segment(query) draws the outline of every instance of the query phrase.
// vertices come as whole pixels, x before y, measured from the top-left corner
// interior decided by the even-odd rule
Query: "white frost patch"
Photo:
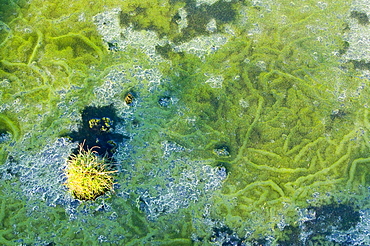
[[[344,36],[344,40],[349,43],[349,48],[343,56],[344,59],[348,60],[352,60],[370,62],[370,25],[361,25],[356,18],[348,18],[348,23],[351,30]],[[351,11],[356,11],[367,14],[367,16],[370,16],[370,5],[368,0],[356,0],[352,2]]]
[[[145,30],[134,30],[132,26],[126,27],[121,27],[119,17],[121,10],[120,8],[116,8],[109,11],[103,12],[94,16],[93,20],[97,27],[98,31],[102,37],[103,41],[108,44],[111,44],[113,50],[125,50],[129,47],[131,47],[139,50],[146,54],[153,63],[157,64],[165,61],[161,56],[156,54],[156,50],[155,47],[159,45],[162,46],[169,42],[164,39],[159,39],[157,34],[153,31]]]
[[[212,33],[216,31],[217,31],[217,24],[215,19],[211,19],[209,23],[206,25],[206,29],[207,31]]]
[[[248,101],[242,98],[242,99],[239,100],[239,105],[244,108],[248,108],[250,106]]]
[[[100,86],[94,88],[95,98],[91,105],[98,106],[103,106],[108,105],[112,103],[114,104],[120,117],[125,117],[132,113],[128,109],[130,108],[124,101],[125,94],[130,87],[134,84],[138,84],[149,91],[153,91],[157,86],[159,86],[162,80],[162,73],[158,68],[154,66],[151,68],[145,68],[139,65],[131,66],[128,68],[122,65],[118,65],[120,66],[113,67],[107,75],[103,79],[104,83]]]
[[[124,101],[121,95],[127,86],[131,81],[127,79],[127,73],[123,67],[116,67],[109,72],[104,78],[104,83],[100,86],[94,88],[94,93],[96,97],[96,102],[94,102],[94,105],[100,106],[104,105],[108,105],[112,103],[117,107],[121,109],[129,106],[124,104]]]
[[[345,41],[348,41],[350,45],[348,50],[347,51],[343,56],[346,60],[354,60],[359,61],[363,60],[367,62],[370,62],[370,29],[369,25],[363,25],[359,24],[356,20],[351,19],[350,25],[351,29],[348,34],[344,37]]]
[[[206,36],[202,36],[195,38],[188,42],[180,45],[176,46],[173,48],[175,52],[186,52],[190,54],[193,54],[197,56],[202,59],[204,59],[206,55],[208,55],[214,53],[219,49],[225,44],[227,43],[228,39],[225,35],[217,34],[212,34],[214,35]]]
[[[367,14],[369,14],[370,12],[370,5],[368,0],[354,0],[351,5],[351,10],[356,11],[363,12]]]
[[[121,27],[120,26],[119,15],[121,11],[121,9],[120,8],[116,8],[109,11],[107,11],[102,13],[95,16],[94,17],[94,23],[96,24],[99,34],[102,35],[103,39],[105,42],[116,43],[121,39],[120,35],[120,31]],[[112,30],[116,30],[115,32]]]
[[[227,35],[234,32],[229,28],[226,30],[227,34],[215,34],[208,36],[203,36],[197,37],[186,43],[183,43],[179,45],[173,45],[167,38],[160,39],[155,31],[145,30],[136,30],[131,26],[125,27],[120,25],[119,17],[121,10],[120,8],[116,8],[96,15],[93,19],[103,40],[111,50],[125,50],[129,47],[139,50],[146,54],[153,65],[157,65],[163,62],[169,62],[156,53],[156,46],[163,46],[167,44],[172,45],[175,52],[186,52],[197,56],[202,59],[204,59],[206,55],[212,54],[228,41]],[[180,20],[178,22],[180,31],[188,26],[187,19],[187,15],[188,15],[184,9],[179,9]],[[218,28],[212,20],[208,26],[209,31],[214,31]]]
[[[170,170],[164,175],[171,178],[164,188],[158,187],[156,188],[157,195],[152,194],[148,191],[143,191],[137,201],[138,208],[146,213],[148,218],[152,220],[163,214],[174,213],[179,209],[188,207],[190,204],[195,203],[202,198],[210,198],[215,190],[220,189],[227,175],[225,168],[213,167],[202,161],[188,161],[180,159],[176,160],[176,167],[184,167],[183,171],[174,177]]]
[[[224,79],[222,75],[205,75],[209,77],[210,77],[205,83],[209,84],[212,88],[222,88],[222,86]]]
[[[61,138],[47,145],[36,154],[29,154],[25,151],[23,155],[15,157],[16,163],[8,159],[6,163],[0,167],[2,175],[2,179],[10,179],[18,176],[23,194],[31,200],[42,200],[49,206],[53,206],[67,204],[74,200],[68,193],[64,183],[66,179],[64,172],[66,161],[72,150],[77,144],[69,142],[66,138]]]
[[[211,5],[217,2],[219,0],[196,0],[196,5],[197,7],[203,4]]]
[[[360,215],[360,222],[353,228],[349,228],[351,229],[347,231],[343,231],[335,229],[332,234],[327,236],[327,238],[338,243],[343,243],[346,245],[369,245],[370,241],[370,209],[365,209],[367,210],[361,210],[359,211]]]
[[[180,32],[185,28],[188,27],[187,15],[187,11],[183,8],[180,8],[178,11],[178,13],[180,17],[180,19],[175,22],[178,24],[179,33]]]

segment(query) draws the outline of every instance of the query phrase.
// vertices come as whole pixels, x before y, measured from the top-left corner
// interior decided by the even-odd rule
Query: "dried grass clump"
[[[70,158],[67,162],[67,166],[65,170],[65,173],[67,177],[66,186],[74,197],[80,200],[93,200],[109,191],[113,191],[113,178],[112,174],[117,171],[107,171],[107,160],[97,155],[96,151],[93,151],[94,148],[88,149],[87,151],[83,149],[83,145],[80,145],[78,154],[72,154]]]

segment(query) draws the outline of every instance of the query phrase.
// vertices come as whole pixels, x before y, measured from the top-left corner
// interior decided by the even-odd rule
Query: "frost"
[[[215,34],[208,36],[201,36],[193,39],[186,43],[183,43],[179,45],[175,45],[165,38],[160,39],[156,33],[156,32],[148,30],[136,30],[131,26],[125,27],[121,27],[119,21],[120,8],[116,8],[109,11],[107,11],[94,16],[94,22],[96,25],[98,31],[102,37],[103,41],[114,48],[114,50],[119,50],[123,51],[130,47],[141,51],[148,56],[153,65],[157,65],[162,62],[167,62],[161,56],[156,53],[156,46],[163,46],[166,44],[170,44],[175,52],[186,52],[197,56],[203,58],[207,55],[213,53],[228,41],[228,39],[225,35]],[[178,22],[180,31],[188,25],[186,17],[187,17],[187,12],[183,9],[179,9],[180,20]],[[211,21],[208,26],[208,30],[212,32],[216,30],[216,25]],[[229,26],[226,31],[228,33],[235,33]]]
[[[187,15],[187,13],[185,9],[186,8],[180,8],[178,11],[178,13],[180,17],[180,19],[175,22],[179,25],[178,26],[179,32],[182,32],[180,31],[188,26]]]
[[[157,195],[152,194],[147,190],[142,192],[137,202],[138,207],[147,214],[149,219],[155,219],[162,214],[175,213],[178,209],[187,207],[192,203],[197,202],[202,196],[210,196],[213,191],[221,188],[223,180],[226,180],[226,168],[212,167],[204,162],[198,161],[176,160],[176,168],[183,167],[187,167],[178,175],[174,175],[171,170],[167,170],[164,174],[160,175],[167,178],[166,187],[156,187]]]
[[[225,35],[217,34],[212,34],[214,35],[206,36],[201,36],[197,37],[186,43],[176,46],[173,48],[175,52],[186,52],[190,54],[193,54],[197,56],[202,59],[204,59],[206,55],[207,55],[211,54],[215,52],[219,49],[225,44],[227,43],[228,39]]]
[[[248,108],[250,106],[249,102],[245,99],[243,99],[243,98],[239,100],[239,105],[244,108]]]
[[[0,144],[6,143],[11,141],[12,139],[12,134],[8,132],[4,133],[0,133]]]
[[[369,1],[367,0],[354,0],[352,3],[351,9],[356,11],[360,11],[366,13],[370,13],[370,8]]]
[[[349,42],[350,46],[346,53],[344,54],[343,58],[347,60],[355,60],[359,61],[364,60],[369,63],[370,59],[370,27],[361,25],[354,20],[350,21],[351,30],[344,39]]]
[[[329,239],[338,243],[343,243],[346,245],[370,245],[370,209],[365,209],[367,210],[360,210],[360,221],[356,226],[355,228],[351,228],[350,230],[346,231],[344,231],[334,230],[332,234],[328,236],[328,240]]]
[[[211,5],[217,2],[219,0],[196,0],[196,5],[197,7],[203,4]]]
[[[182,152],[186,150],[184,147],[174,142],[169,141],[165,140],[167,141],[162,141],[161,144],[164,154],[163,153],[163,158],[168,158],[172,153],[177,152]]]
[[[126,93],[129,87],[135,83],[139,84],[141,88],[144,88],[149,91],[153,91],[156,87],[160,85],[162,80],[162,74],[157,67],[149,68],[145,68],[142,66],[136,65],[129,68],[122,66],[113,67],[109,72],[103,79],[103,83],[101,86],[95,87],[94,92],[96,98],[93,102],[94,105],[99,106],[104,106],[113,103],[120,113],[125,114],[129,107],[124,102],[124,93]]]
[[[103,79],[103,83],[100,87],[95,87],[94,92],[97,101],[95,104],[100,106],[105,105],[109,105],[110,103],[114,103],[116,107],[122,108],[129,107],[124,104],[124,100],[118,96],[122,93],[125,88],[125,85],[131,82],[127,77],[124,67],[116,67],[109,72]]]
[[[121,39],[119,29],[120,31],[119,16],[121,10],[120,8],[116,8],[109,11],[107,11],[103,13],[99,14],[94,17],[94,21],[97,26],[98,31],[102,36],[104,41],[108,43],[117,43]],[[116,30],[115,32],[112,30]]]
[[[136,30],[131,26],[125,27],[121,27],[119,20],[119,17],[121,10],[120,8],[116,8],[109,11],[107,11],[94,16],[94,21],[97,27],[97,29],[105,43],[112,45],[118,50],[125,50],[129,47],[140,50],[148,56],[153,64],[158,64],[165,61],[161,56],[156,54],[156,46],[164,44],[168,42],[164,39],[159,39],[157,34],[153,31],[143,30]]]
[[[209,23],[206,25],[206,29],[207,31],[212,33],[216,31],[217,31],[217,24],[215,19],[211,19]]]
[[[46,146],[36,154],[28,154],[26,152],[20,156],[16,156],[9,158],[5,164],[0,167],[2,174],[2,179],[9,179],[17,176],[19,179],[23,194],[31,200],[38,199],[45,201],[50,206],[69,203],[74,200],[66,191],[66,189],[63,184],[65,181],[65,177],[63,171],[65,167],[66,160],[71,152],[71,150],[77,146],[64,138],[60,138]]]
[[[212,88],[222,88],[222,86],[224,79],[222,75],[205,75],[209,77],[210,77],[205,83],[209,84]]]
[[[349,48],[343,56],[344,60],[350,60],[363,61],[370,62],[370,25],[362,25],[354,18],[349,18],[349,23],[350,31],[344,36],[344,40],[349,43]],[[351,10],[360,12],[365,14],[370,15],[370,6],[368,0],[357,0],[352,3]]]

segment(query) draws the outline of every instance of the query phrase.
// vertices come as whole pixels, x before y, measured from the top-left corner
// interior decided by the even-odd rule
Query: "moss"
[[[0,226],[0,240],[1,244],[6,245],[13,245],[17,237],[14,233],[14,229],[12,229],[12,225],[17,224],[21,230],[27,228],[22,222],[26,217],[26,210],[24,207],[24,202],[16,199],[8,197],[7,201],[3,198],[0,209],[1,213],[0,214],[2,222]],[[4,197],[4,194],[1,195]]]
[[[12,137],[15,141],[19,139],[21,134],[18,123],[12,120],[4,114],[0,114],[0,120],[1,126],[0,131],[3,132],[9,132],[12,136]]]

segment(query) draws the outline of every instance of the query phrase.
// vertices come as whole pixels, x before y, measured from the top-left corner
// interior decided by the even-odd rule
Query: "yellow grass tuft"
[[[113,179],[112,174],[117,171],[107,171],[107,162],[105,158],[100,158],[92,148],[87,150],[87,151],[83,149],[83,143],[79,147],[79,153],[71,155],[71,158],[67,162],[67,166],[65,170],[65,173],[67,177],[66,186],[74,197],[80,200],[94,200],[99,196],[104,194],[105,192],[113,190]]]

